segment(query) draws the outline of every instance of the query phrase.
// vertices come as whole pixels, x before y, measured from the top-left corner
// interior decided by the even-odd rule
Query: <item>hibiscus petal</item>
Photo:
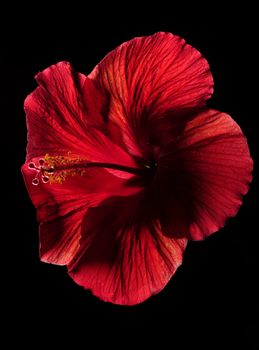
[[[85,100],[86,89],[85,84],[88,79],[81,74],[75,72],[69,64],[65,62],[61,62],[48,68],[36,76],[39,86],[35,91],[26,98],[25,103],[25,108],[27,119],[28,137],[27,156],[26,160],[28,161],[35,157],[43,156],[48,153],[56,155],[63,155],[69,152],[79,155],[91,161],[109,162],[129,166],[136,166],[134,159],[130,156],[121,148],[99,130],[95,128],[91,120],[93,113],[97,113],[98,108],[103,109],[104,100],[100,98],[100,94],[94,93],[89,86],[89,93],[91,96],[91,104],[88,106]]]
[[[182,261],[182,255],[187,243],[187,239],[174,239],[163,236],[159,224],[149,219],[144,221],[142,215],[137,215],[141,209],[141,197],[138,195],[125,198],[109,198],[98,207],[89,209],[85,219],[79,251],[74,260],[68,267],[70,276],[80,285],[92,290],[93,294],[104,300],[118,304],[130,305],[139,303],[163,289]]]
[[[143,155],[143,146],[139,147],[141,143],[142,133],[146,129],[148,121],[153,118],[162,118],[169,114],[192,108],[201,107],[213,92],[213,82],[208,63],[197,50],[187,44],[184,39],[169,33],[158,32],[152,36],[135,38],[123,44],[108,54],[95,68],[89,77],[95,81],[102,91],[110,97],[110,103],[108,113],[109,119],[122,126],[126,143],[130,152],[138,157]]]
[[[65,265],[72,259],[79,247],[79,242],[81,235],[81,229],[82,223],[89,207],[94,207],[108,197],[115,194],[123,196],[131,195],[140,191],[142,188],[131,180],[129,187],[128,181],[115,176],[101,168],[89,168],[83,176],[78,175],[72,177],[68,177],[64,183],[44,183],[40,180],[37,186],[33,185],[33,180],[36,174],[29,167],[27,162],[22,168],[22,170],[27,188],[33,203],[38,210],[38,220],[40,224],[40,255],[42,261],[60,265]],[[36,164],[38,159],[33,159]]]
[[[238,125],[227,114],[212,110],[204,110],[187,123],[181,135],[177,137],[161,151],[159,162],[157,178],[153,187],[157,186],[157,196],[161,210],[161,224],[165,233],[173,237],[183,236],[196,240],[202,239],[216,231],[225,224],[227,218],[235,216],[242,202],[242,197],[248,190],[252,177],[253,162],[250,156],[246,139]]]

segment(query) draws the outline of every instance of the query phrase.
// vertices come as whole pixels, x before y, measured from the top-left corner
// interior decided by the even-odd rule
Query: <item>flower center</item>
[[[155,162],[154,160],[144,165],[147,170],[146,175],[149,180],[152,180],[154,177],[156,173],[157,169],[157,162]]]
[[[98,162],[90,162],[83,159],[78,156],[71,156],[71,152],[66,156],[51,156],[46,154],[44,158],[39,159],[38,164],[31,162],[27,165],[29,169],[35,172],[35,176],[31,183],[34,185],[39,185],[40,180],[44,183],[57,183],[61,184],[70,176],[80,175],[83,176],[88,168],[96,167],[103,168],[108,168],[118,170],[137,175],[148,175],[148,178],[155,170],[155,164],[148,164],[141,168],[135,168],[116,164],[112,163]]]

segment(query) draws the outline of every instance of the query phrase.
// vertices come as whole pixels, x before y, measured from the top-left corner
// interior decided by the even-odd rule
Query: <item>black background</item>
[[[191,10],[187,18],[184,12],[173,11],[167,6],[159,14],[154,7],[153,13],[136,11],[128,12],[127,6],[117,14],[107,14],[101,6],[87,11],[78,9],[65,17],[57,12],[53,14],[50,6],[46,12],[46,16],[38,17],[36,13],[42,13],[41,7],[31,16],[15,18],[10,16],[1,33],[6,40],[2,47],[1,119],[3,127],[1,134],[2,173],[3,211],[3,234],[4,242],[2,247],[4,287],[7,291],[7,298],[3,299],[6,309],[6,324],[13,334],[12,341],[17,336],[21,344],[33,343],[35,347],[53,336],[60,341],[71,337],[83,343],[82,348],[88,348],[91,339],[97,344],[102,341],[113,344],[119,343],[123,348],[132,341],[138,347],[138,338],[152,343],[159,340],[159,348],[192,349],[204,346],[208,349],[218,346],[231,349],[240,344],[245,349],[258,349],[258,257],[256,240],[258,233],[258,200],[255,195],[258,188],[256,163],[252,186],[237,216],[229,221],[225,228],[205,241],[188,244],[183,264],[162,292],[139,305],[131,307],[124,307],[102,302],[77,285],[67,276],[65,268],[44,264],[39,261],[36,213],[26,192],[20,172],[25,156],[26,130],[23,100],[36,86],[34,75],[50,65],[62,60],[70,61],[75,69],[86,74],[112,49],[123,42],[137,36],[152,34],[157,31],[169,31],[185,38],[189,44],[200,50],[210,63],[215,82],[215,93],[209,104],[213,108],[227,112],[238,122],[248,139],[253,159],[258,159],[256,120],[258,116],[258,86],[254,85],[258,78],[258,55],[256,51],[256,35],[252,8],[248,12],[235,8],[227,14],[222,9],[217,15],[212,8],[198,18]],[[123,337],[123,342],[119,341],[119,336]]]

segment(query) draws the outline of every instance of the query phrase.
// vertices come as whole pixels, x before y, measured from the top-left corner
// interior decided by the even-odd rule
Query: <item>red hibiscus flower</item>
[[[119,304],[136,304],[159,292],[167,283],[181,263],[188,239],[201,240],[215,232],[225,224],[227,218],[235,216],[251,180],[252,162],[246,140],[239,127],[227,114],[206,108],[205,102],[213,93],[213,82],[208,64],[201,54],[182,39],[169,33],[157,33],[152,36],[136,38],[123,44],[107,55],[87,77],[74,71],[68,63],[61,62],[48,68],[36,76],[39,86],[25,101],[28,131],[27,161],[22,168],[27,188],[34,204],[37,208],[40,227],[40,255],[42,261],[60,265],[67,265],[70,276],[80,285],[92,290],[94,294],[104,300]]]

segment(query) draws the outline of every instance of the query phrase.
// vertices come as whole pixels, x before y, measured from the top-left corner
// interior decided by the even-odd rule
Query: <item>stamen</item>
[[[44,167],[40,168],[43,169],[41,170],[48,173],[51,174],[55,172],[55,170],[53,166],[49,167],[51,168],[42,168]]]
[[[68,152],[67,156],[59,156],[61,155],[51,156],[46,153],[45,157],[38,160],[38,164],[31,162],[27,165],[30,170],[37,171],[37,175],[32,181],[32,185],[38,185],[40,181],[39,178],[39,174],[42,183],[57,183],[62,184],[68,177],[72,177],[76,175],[83,176],[88,168],[92,168],[94,167],[98,168],[111,169],[118,170],[130,173],[136,175],[142,175],[148,170],[153,167],[149,164],[145,164],[143,168],[138,168],[130,167],[112,163],[96,162],[90,162],[87,160],[71,154],[71,152]]]

